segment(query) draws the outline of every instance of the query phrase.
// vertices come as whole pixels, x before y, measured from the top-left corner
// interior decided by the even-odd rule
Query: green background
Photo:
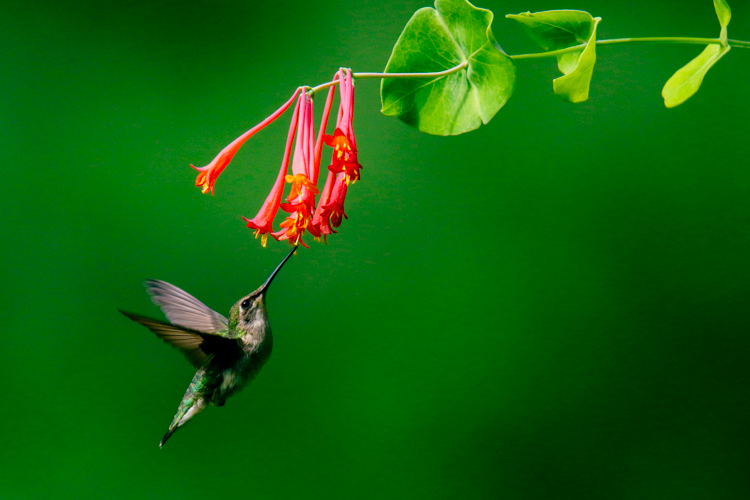
[[[210,408],[181,429],[161,451],[157,446],[193,373],[188,362],[145,329],[118,314],[116,307],[162,318],[140,284],[147,278],[163,279],[182,287],[222,313],[264,280],[289,247],[273,241],[263,250],[239,217],[255,215],[276,176],[289,118],[272,125],[246,144],[216,184],[216,196],[201,195],[189,164],[206,165],[225,145],[280,106],[298,85],[326,82],[340,65],[363,71],[381,71],[403,26],[422,2],[152,2],[5,2],[0,12],[0,131],[3,172],[1,261],[3,316],[0,421],[0,498],[61,498],[254,498],[742,499],[750,497],[749,390],[750,175],[748,131],[750,50],[735,49],[709,72],[699,93],[680,108],[665,110],[659,91],[670,75],[702,50],[697,46],[629,45],[599,47],[590,100],[575,106],[553,96],[551,80],[558,75],[554,59],[518,61],[517,91],[489,125],[459,137],[426,136],[380,114],[378,80],[358,81],[355,124],[363,174],[346,199],[349,219],[327,246],[313,244],[290,261],[269,291],[268,306],[275,337],[274,354],[255,382],[220,409]],[[717,36],[719,29],[711,1],[486,1],[478,5],[495,11],[494,34],[509,54],[538,51],[506,13],[575,7],[602,17],[599,36]],[[750,3],[734,1],[730,38],[750,40]]]

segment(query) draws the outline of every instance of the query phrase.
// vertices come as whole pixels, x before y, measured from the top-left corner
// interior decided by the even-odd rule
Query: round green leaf
[[[414,13],[398,40],[385,69],[385,73],[419,73],[444,71],[463,63],[467,64],[466,68],[446,76],[427,78],[384,78],[381,85],[382,112],[389,116],[395,116],[421,131],[437,135],[456,135],[473,130],[488,122],[507,101],[512,94],[515,84],[515,65],[512,59],[504,53],[495,40],[490,27],[494,15],[488,10],[477,8],[465,0],[435,0],[436,9],[424,8]]]

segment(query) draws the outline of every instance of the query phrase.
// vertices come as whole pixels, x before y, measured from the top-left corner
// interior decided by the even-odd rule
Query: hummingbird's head
[[[229,322],[231,327],[247,332],[257,332],[264,328],[268,321],[266,309],[265,298],[266,293],[271,283],[277,274],[290,257],[296,252],[296,246],[282,261],[263,284],[258,289],[243,297],[231,308]]]
[[[230,326],[245,332],[254,332],[259,330],[268,322],[265,303],[265,292],[262,287],[241,298],[230,310]]]

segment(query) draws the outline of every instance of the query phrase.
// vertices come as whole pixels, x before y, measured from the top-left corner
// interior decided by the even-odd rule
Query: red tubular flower
[[[336,85],[335,84],[330,87],[326,101],[319,131],[319,134],[315,144],[314,159],[314,175],[313,182],[317,184],[322,153],[322,147],[326,129],[334,97]],[[340,69],[334,76],[333,81],[335,83],[340,81],[341,71]]]
[[[314,178],[315,132],[313,122],[313,99],[305,93],[299,98],[302,102],[297,127],[300,132],[297,137],[291,175],[286,176],[286,181],[293,185],[287,199],[288,203],[281,204],[280,208],[290,214],[280,225],[280,231],[271,234],[278,240],[287,240],[294,245],[300,244],[307,246],[301,239],[311,220],[315,210],[315,197],[319,192],[312,180]]]
[[[348,218],[345,213],[344,208],[344,202],[347,192],[349,183],[347,181],[345,173],[339,173],[336,177],[333,187],[330,201],[323,207],[323,216],[329,220],[330,224],[330,228],[333,233],[341,225],[343,218]]]
[[[329,171],[318,205],[311,222],[309,229],[310,233],[314,236],[317,241],[321,236],[325,242],[327,235],[333,232],[330,226],[330,211],[324,211],[324,207],[329,203],[333,186],[335,175]]]
[[[290,100],[267,118],[257,125],[240,136],[222,150],[208,165],[199,168],[192,165],[190,166],[199,172],[196,181],[196,186],[201,187],[204,194],[210,190],[213,196],[214,190],[214,184],[216,180],[232,159],[241,146],[252,136],[282,115],[291,105],[297,97],[302,88],[298,88]]]
[[[276,119],[289,108],[296,98],[296,103],[279,172],[272,189],[258,213],[253,219],[244,218],[249,228],[254,229],[256,238],[261,236],[261,243],[265,248],[269,233],[277,240],[287,240],[290,244],[307,246],[302,239],[305,232],[309,232],[317,240],[335,232],[347,216],[344,210],[344,204],[349,184],[359,180],[361,166],[358,161],[356,142],[353,129],[354,86],[351,70],[340,69],[334,76],[327,98],[317,139],[315,133],[312,95],[308,95],[307,87],[300,87],[291,99],[265,120],[228,145],[209,165],[197,169],[199,173],[196,183],[204,192],[213,191],[216,179],[247,139]],[[323,142],[334,149],[320,200],[316,208],[317,185],[319,177]],[[339,87],[341,98],[334,135],[330,136],[325,133],[337,85]],[[273,232],[273,222],[279,208],[288,213],[277,232]],[[282,203],[285,182],[291,184],[285,203]],[[291,174],[288,168],[291,160]]]
[[[337,73],[341,96],[336,128],[333,136],[325,135],[324,139],[325,143],[334,149],[327,179],[315,214],[312,221],[312,227],[325,239],[328,234],[335,233],[344,218],[348,218],[344,211],[344,203],[349,184],[355,182],[360,179],[359,169],[363,167],[358,163],[356,141],[353,130],[354,87],[350,68]]]
[[[243,218],[247,223],[247,227],[255,229],[255,237],[262,235],[261,241],[262,247],[266,246],[268,235],[272,230],[272,224],[279,207],[283,193],[285,177],[287,171],[293,143],[295,136],[297,123],[300,112],[301,97],[297,102],[293,115],[283,158],[279,173],[272,189],[257,215],[252,219]]]
[[[339,114],[340,118],[333,136],[326,135],[324,139],[327,145],[333,148],[334,152],[329,170],[336,173],[344,172],[346,184],[353,183],[360,179],[359,170],[362,168],[358,161],[358,155],[353,127],[354,87],[350,69],[347,70],[340,84],[341,102]]]
[[[322,217],[323,206],[328,202],[330,198],[334,175],[329,171],[321,197],[308,229],[315,239],[319,240],[321,236],[325,239],[327,234],[331,233],[327,218]],[[314,182],[317,184],[322,153],[322,147],[328,120],[332,106],[336,85],[332,85],[329,91],[327,98],[317,141],[315,147],[315,159]],[[334,75],[333,82],[340,84],[342,72],[340,70]],[[338,120],[340,122],[340,111]]]

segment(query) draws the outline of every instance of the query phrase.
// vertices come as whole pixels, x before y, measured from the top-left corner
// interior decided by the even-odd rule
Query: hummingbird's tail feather
[[[178,409],[178,410],[168,430],[158,445],[162,447],[175,431],[195,415],[205,408],[205,400],[201,397],[193,397],[196,395],[190,394],[191,395],[186,394]]]
[[[204,396],[204,392],[207,388],[209,380],[204,369],[200,369],[195,375],[183,397],[181,402],[171,424],[167,432],[162,439],[159,445],[161,448],[175,431],[189,420],[196,414],[203,410],[207,404]]]
[[[160,449],[161,448],[171,436],[174,432],[176,430],[176,426],[175,428],[170,428],[166,433],[162,439],[159,444]]]

